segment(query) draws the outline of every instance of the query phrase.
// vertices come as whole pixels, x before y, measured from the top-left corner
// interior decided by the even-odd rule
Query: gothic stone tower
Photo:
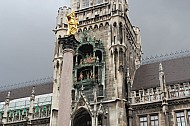
[[[128,0],[71,0],[71,6],[76,12],[77,16],[79,19],[79,28],[77,33],[75,36],[80,43],[80,45],[76,48],[74,57],[73,58],[74,63],[73,66],[73,80],[72,101],[71,126],[129,126],[131,121],[130,108],[130,88],[133,83],[134,74],[141,62],[141,52],[142,54],[141,45],[140,32],[139,28],[131,25],[128,16]],[[60,81],[62,68],[62,61],[66,59],[62,55],[62,47],[59,43],[59,38],[63,37],[66,33],[67,28],[66,15],[72,9],[64,7],[58,10],[57,22],[55,32],[56,36],[54,60],[54,80],[51,122],[50,120],[51,126],[57,126],[57,121],[58,111]]]

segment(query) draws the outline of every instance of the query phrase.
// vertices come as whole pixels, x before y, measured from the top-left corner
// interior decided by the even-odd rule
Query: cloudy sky
[[[57,13],[57,11],[60,6],[69,5],[68,0],[0,0],[0,86],[4,85],[8,85],[25,81],[42,78],[49,76],[52,76],[52,65],[54,45],[54,34],[52,31],[55,27],[55,20]],[[183,50],[190,50],[190,37],[189,33],[190,27],[189,23],[190,21],[190,7],[189,9],[190,1],[186,0],[181,1],[177,0],[129,0],[129,17],[133,25],[140,27],[141,31],[142,38],[143,54],[144,57],[154,55],[152,56]]]

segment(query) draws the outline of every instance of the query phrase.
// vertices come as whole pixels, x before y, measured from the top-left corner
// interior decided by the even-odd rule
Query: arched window
[[[117,80],[117,76],[118,66],[118,53],[117,49],[115,49],[114,54],[114,59],[115,71],[115,77]]]

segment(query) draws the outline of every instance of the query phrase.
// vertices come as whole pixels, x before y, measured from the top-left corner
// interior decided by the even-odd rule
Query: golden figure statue
[[[77,31],[78,23],[78,19],[75,15],[75,13],[73,10],[71,13],[67,15],[68,27],[67,35],[74,35]]]

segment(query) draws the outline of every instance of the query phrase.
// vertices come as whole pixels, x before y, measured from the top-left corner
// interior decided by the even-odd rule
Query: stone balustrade
[[[131,95],[132,99],[132,104],[138,104],[152,102],[161,101],[162,99],[162,92],[160,88],[161,87],[157,87],[157,88],[144,89],[136,91],[132,91]],[[168,100],[171,99],[186,97],[190,97],[190,84],[189,82],[186,82],[182,83],[172,84],[168,86],[167,87]]]
[[[132,91],[132,95],[131,93],[132,99],[132,104],[143,103],[158,101],[162,100],[161,95],[160,87],[157,88],[145,89],[144,90]]]
[[[170,85],[166,88],[168,88],[168,94],[170,99],[177,98],[185,97],[189,97],[190,95],[190,86],[189,82],[187,83],[188,82],[179,84]]]

